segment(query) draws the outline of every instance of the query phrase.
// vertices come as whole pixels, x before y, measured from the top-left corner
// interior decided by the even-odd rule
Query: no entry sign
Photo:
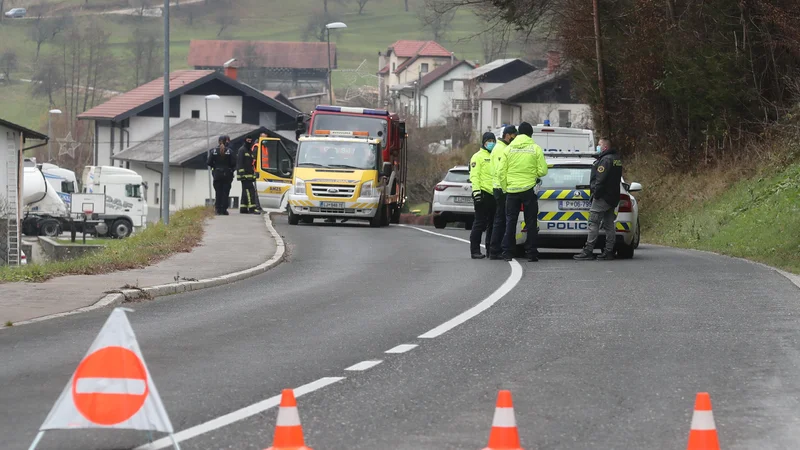
[[[115,425],[126,421],[138,412],[144,404],[148,394],[147,373],[143,363],[134,352],[122,347],[113,346],[102,348],[86,357],[77,368],[72,382],[72,396],[76,408],[87,420],[99,425]]]

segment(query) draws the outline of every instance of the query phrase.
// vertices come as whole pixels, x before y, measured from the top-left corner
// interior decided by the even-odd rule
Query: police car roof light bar
[[[339,112],[359,114],[363,114],[384,116],[388,116],[389,112],[386,110],[373,109],[367,108],[347,107],[343,107],[324,105],[319,105],[314,108],[318,111]]]

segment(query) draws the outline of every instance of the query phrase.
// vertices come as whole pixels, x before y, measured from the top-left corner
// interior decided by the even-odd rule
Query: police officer
[[[622,160],[616,149],[612,148],[610,139],[604,138],[599,141],[597,149],[600,153],[598,158],[593,164],[590,178],[591,196],[592,200],[590,211],[587,241],[581,253],[572,257],[576,260],[584,261],[595,259],[593,252],[599,234],[600,222],[604,224],[606,241],[604,250],[596,259],[601,260],[613,260],[616,237],[615,225],[616,215],[615,211],[619,202],[621,178],[623,169]]]
[[[525,246],[525,253],[530,262],[538,261],[538,251],[536,242],[538,233],[538,199],[534,189],[539,179],[547,174],[548,169],[542,148],[532,140],[533,128],[530,123],[523,122],[518,126],[519,135],[506,147],[506,156],[500,166],[501,173],[500,178],[506,180],[506,226],[502,248],[504,261],[512,261],[512,251],[515,245],[516,226],[521,206],[524,210],[524,217],[527,229],[527,236]]]
[[[506,226],[506,180],[500,177],[501,173],[500,167],[506,155],[506,148],[517,135],[517,130],[515,126],[511,125],[504,128],[501,139],[496,144],[491,154],[492,164],[492,168],[494,172],[493,183],[493,194],[495,202],[495,212],[491,242],[489,249],[489,259],[496,260],[502,259],[502,242]]]
[[[487,253],[490,246],[492,233],[495,204],[492,192],[493,176],[491,153],[496,143],[494,134],[490,132],[485,132],[482,138],[482,146],[472,157],[470,161],[469,177],[472,187],[472,194],[475,213],[474,220],[470,236],[470,250],[472,259],[482,259],[486,257],[481,252],[480,248],[482,233],[486,231],[486,243]]]
[[[217,148],[211,149],[207,159],[207,165],[212,169],[213,185],[215,192],[215,213],[218,215],[227,215],[228,200],[234,173],[235,161],[232,150],[229,146],[230,139],[226,136],[220,136],[218,140],[219,144]]]
[[[236,165],[237,173],[237,178],[241,183],[242,191],[240,205],[240,214],[258,213],[257,207],[255,201],[255,176],[254,163],[255,159],[252,151],[253,138],[248,136],[245,140],[245,144],[240,149],[237,155],[237,161]]]

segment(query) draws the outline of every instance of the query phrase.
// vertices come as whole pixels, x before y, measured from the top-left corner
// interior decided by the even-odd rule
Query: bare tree
[[[5,9],[5,0],[0,0],[0,22],[1,24],[4,17]]]
[[[39,64],[32,77],[31,92],[34,97],[47,97],[50,106],[55,105],[54,97],[60,90],[64,88],[64,78],[59,61],[55,58],[47,58]]]
[[[56,36],[62,32],[70,24],[70,17],[63,16],[52,18],[43,18],[41,14],[33,20],[33,26],[29,28],[29,38],[36,43],[36,51],[34,60],[38,61],[42,45],[47,42],[54,40]]]
[[[258,45],[253,41],[247,41],[243,47],[236,52],[235,56],[240,62],[241,60],[242,67],[248,68],[259,67],[261,62],[262,56],[259,52]]]
[[[441,12],[437,12],[435,9],[424,6],[418,9],[417,16],[422,26],[428,30],[432,35],[434,41],[440,41],[448,30],[455,16],[456,9],[452,9]]]
[[[369,0],[356,0],[356,2],[358,6],[359,9],[358,12],[359,15],[362,15],[364,7],[365,7]]]
[[[215,23],[220,27],[216,36],[219,37],[226,29],[239,23],[239,19],[233,10],[228,8],[219,11],[216,16]]]
[[[129,41],[129,48],[134,64],[133,77],[134,85],[138,86],[144,83],[152,80],[161,69],[161,58],[162,54],[161,35],[160,31],[154,28],[143,27],[139,27],[134,30]]]
[[[404,0],[404,8],[405,12],[408,12],[409,10],[409,4],[408,0]]]
[[[135,9],[140,19],[144,18],[144,12],[151,8],[151,0],[129,0],[130,6]]]
[[[18,63],[19,63],[17,54],[14,49],[9,48],[9,49],[4,50],[2,54],[0,54],[0,70],[1,70],[5,80],[10,85],[12,81],[12,74],[18,67]]]
[[[326,42],[327,35],[326,32],[326,24],[335,21],[334,17],[325,12],[319,11],[308,13],[306,27],[303,33],[303,39],[307,41],[310,40],[315,40],[321,42]]]
[[[510,24],[503,23],[485,32],[481,33],[480,39],[483,51],[484,63],[488,63],[504,56],[508,49],[510,33]]]

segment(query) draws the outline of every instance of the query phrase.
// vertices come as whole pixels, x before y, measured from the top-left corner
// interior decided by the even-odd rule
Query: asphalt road
[[[633,260],[577,263],[561,253],[516,267],[505,262],[469,260],[466,243],[408,228],[373,229],[346,225],[289,226],[279,217],[276,226],[289,243],[290,260],[268,273],[233,285],[131,305],[137,311],[128,314],[148,365],[176,431],[189,430],[194,436],[180,442],[183,449],[262,449],[270,446],[276,413],[274,397],[283,389],[311,385],[320,388],[297,398],[308,445],[317,449],[404,449],[481,448],[486,445],[497,389],[512,389],[522,444],[527,449],[612,449],[685,447],[695,392],[710,391],[723,449],[797,449],[800,445],[800,352],[800,290],[779,274],[757,265],[721,256],[642,245]],[[26,448],[107,316],[108,309],[0,331],[0,448]],[[72,430],[47,433],[39,449],[129,449],[148,442],[145,432]],[[488,298],[521,268],[521,280],[494,305],[439,336],[419,338]],[[208,422],[262,401],[258,414],[235,413],[239,419],[217,429]],[[368,370],[344,370],[363,361],[382,361]],[[384,353],[401,344],[418,345],[405,353]],[[443,234],[464,238],[468,232],[448,228]]]

